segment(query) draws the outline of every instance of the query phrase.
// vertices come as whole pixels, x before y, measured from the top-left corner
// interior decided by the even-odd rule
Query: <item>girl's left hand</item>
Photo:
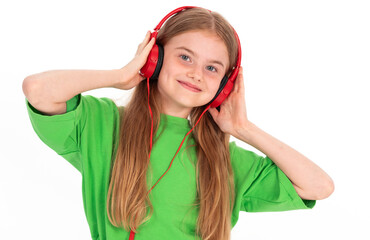
[[[235,81],[233,89],[229,96],[224,100],[220,106],[220,112],[215,108],[211,108],[208,110],[219,127],[223,132],[230,134],[237,138],[239,137],[238,132],[248,127],[249,123],[247,116],[245,100],[245,91],[244,84],[243,71],[242,67],[240,67],[238,75]]]

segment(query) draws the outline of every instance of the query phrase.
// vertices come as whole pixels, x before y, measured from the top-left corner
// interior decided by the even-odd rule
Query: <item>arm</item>
[[[48,115],[62,114],[66,112],[66,102],[77,94],[90,90],[107,87],[113,87],[125,90],[130,89],[138,84],[144,78],[139,75],[139,70],[145,63],[148,55],[154,43],[154,38],[149,42],[150,32],[148,32],[144,40],[139,46],[135,56],[132,61],[122,68],[114,70],[53,70],[31,75],[25,78],[22,85],[23,91],[28,101],[38,110]]]
[[[35,108],[48,115],[62,114],[66,112],[66,102],[74,96],[78,94],[89,90],[106,87],[110,87],[119,82],[120,74],[119,70],[53,70],[32,75],[25,78],[22,85],[23,91],[27,99]]]
[[[253,146],[265,154],[285,173],[292,183],[299,196],[304,199],[317,200],[327,198],[334,190],[334,184],[332,180],[320,167],[297,151],[262,130],[252,123],[250,121],[249,124],[239,130],[235,137]]]
[[[334,184],[332,180],[323,170],[310,160],[297,151],[265,132],[249,121],[246,113],[244,81],[241,67],[238,76],[235,82],[234,89],[225,101],[221,105],[221,110],[219,113],[216,109],[210,108],[209,111],[221,130],[249,144],[262,152],[266,155],[285,173],[292,183],[299,196],[304,199],[311,200],[317,200],[327,198],[334,190]]]

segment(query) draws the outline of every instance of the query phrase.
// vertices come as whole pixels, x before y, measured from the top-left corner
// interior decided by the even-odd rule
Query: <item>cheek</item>
[[[176,75],[176,73],[180,70],[181,70],[179,65],[174,61],[164,59],[162,67],[160,71],[159,77],[160,79],[161,75],[163,76],[171,76]]]
[[[221,80],[217,79],[212,79],[212,80],[208,85],[209,92],[211,93],[212,97],[214,97],[218,90],[221,82]]]

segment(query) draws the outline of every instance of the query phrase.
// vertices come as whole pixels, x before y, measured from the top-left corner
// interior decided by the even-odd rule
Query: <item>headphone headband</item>
[[[167,20],[174,15],[187,9],[194,8],[199,8],[201,7],[191,6],[182,6],[184,7],[180,7],[176,9],[175,9],[166,15],[153,30],[156,31],[158,31]],[[241,65],[239,64],[237,64],[241,62],[241,46],[240,41],[238,35],[233,27],[232,27],[237,41],[238,43],[238,57],[236,65],[239,66]],[[208,10],[209,12],[213,12],[211,10],[205,9]]]
[[[167,21],[169,18],[177,13],[187,9],[194,8],[198,8],[194,6],[182,6],[184,7],[180,7],[172,11],[165,16],[154,29],[154,31],[158,31],[161,28],[165,21]]]

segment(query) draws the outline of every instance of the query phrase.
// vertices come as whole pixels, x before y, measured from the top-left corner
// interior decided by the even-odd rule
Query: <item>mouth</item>
[[[202,90],[197,87],[196,86],[189,83],[178,80],[177,81],[178,83],[186,89],[191,91],[194,92],[201,92]]]

